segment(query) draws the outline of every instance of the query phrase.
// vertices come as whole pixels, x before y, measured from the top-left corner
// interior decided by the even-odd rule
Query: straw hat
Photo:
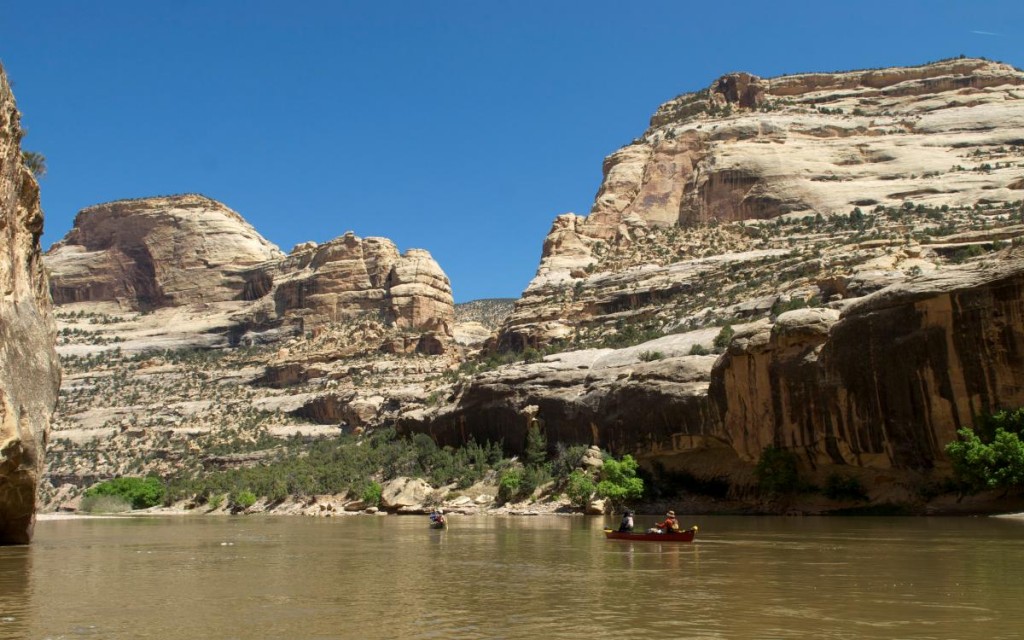
[[[671,510],[667,512],[667,516],[675,517],[675,512]]]

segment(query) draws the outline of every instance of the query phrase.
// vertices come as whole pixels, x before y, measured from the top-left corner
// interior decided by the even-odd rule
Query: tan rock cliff
[[[55,304],[82,302],[117,302],[126,309],[149,309],[198,302],[216,302],[240,298],[245,284],[244,272],[257,264],[284,256],[280,250],[257,233],[240,215],[218,202],[200,195],[182,195],[118,201],[92,206],[81,211],[76,217],[73,229],[47,252],[46,264],[51,276],[51,288]]]
[[[424,344],[444,343],[450,339],[454,310],[449,280],[427,251],[412,249],[403,254],[386,238],[359,238],[350,233],[324,244],[303,243],[287,256],[263,237],[237,213],[218,202],[197,194],[118,201],[89,207],[77,215],[74,228],[45,255],[54,300],[58,305],[114,302],[123,310],[144,310],[235,302],[237,328],[229,331],[234,335],[250,331],[264,334],[264,339],[279,339],[266,330],[293,324],[296,331],[314,331],[323,326],[368,314],[379,315],[392,327],[431,334]],[[416,341],[409,348],[422,348]]]
[[[4,295],[0,299],[0,544],[28,543],[32,536],[36,504],[36,493],[44,468],[44,453],[60,380],[60,371],[54,347],[55,333],[47,280],[43,267],[39,241],[43,227],[38,185],[22,159],[20,117],[4,70],[0,66],[0,250],[4,254],[0,264],[0,286]]]
[[[767,79],[741,73],[725,75],[703,91],[681,95],[659,107],[644,135],[605,159],[603,181],[587,218],[568,214],[557,217],[546,240],[539,268],[498,340],[504,349],[565,339],[606,312],[586,303],[607,269],[671,264],[683,258],[763,247],[765,222],[848,213],[855,209],[898,208],[908,201],[927,207],[963,207],[1020,201],[1024,148],[1024,73],[1006,64],[973,59],[957,59],[915,67],[828,74],[804,74]],[[659,251],[636,256],[638,243],[656,235],[701,236],[693,242],[661,242]],[[636,288],[641,297],[667,293],[640,284]],[[713,232],[725,246],[714,247],[709,224],[722,225]]]

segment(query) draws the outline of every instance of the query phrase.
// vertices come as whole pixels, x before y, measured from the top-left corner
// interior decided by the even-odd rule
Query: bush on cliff
[[[947,445],[945,451],[952,461],[956,478],[970,491],[989,489],[1012,489],[1024,487],[1024,442],[1020,439],[1024,431],[1024,407],[1013,410],[1006,410],[981,417],[975,430],[964,428],[958,431],[959,439]]]
[[[102,482],[89,488],[84,494],[84,498],[107,496],[118,498],[131,505],[131,509],[142,509],[152,507],[161,503],[165,494],[165,488],[159,479],[154,477],[141,478],[133,477],[122,477]]]

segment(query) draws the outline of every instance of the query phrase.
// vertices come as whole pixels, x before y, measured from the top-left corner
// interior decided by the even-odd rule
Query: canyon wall
[[[0,66],[0,253],[0,286],[2,290],[0,301],[0,544],[19,544],[28,542],[32,536],[36,504],[36,490],[44,470],[44,453],[60,381],[60,370],[54,346],[55,332],[47,280],[43,266],[39,240],[44,227],[37,182],[24,163],[20,144],[23,133],[17,108],[4,70]]]

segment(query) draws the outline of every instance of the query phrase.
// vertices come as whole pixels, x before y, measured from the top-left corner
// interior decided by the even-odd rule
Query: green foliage
[[[512,500],[519,496],[522,490],[523,480],[523,469],[520,467],[514,467],[505,471],[501,476],[499,480],[499,489],[497,498],[501,502],[507,502]]]
[[[207,506],[212,510],[218,509],[223,505],[225,497],[224,494],[216,494],[209,497],[207,501]]]
[[[252,506],[257,502],[257,497],[253,492],[246,489],[232,495],[230,501],[233,506],[239,508],[244,509]]]
[[[1002,411],[980,418],[977,431],[965,428],[958,430],[959,440],[946,445],[946,452],[952,460],[955,476],[971,490],[992,489],[1014,489],[1024,487],[1024,442],[1020,439],[1024,429],[1024,408]]]
[[[566,493],[573,505],[580,507],[585,507],[589,502],[596,490],[595,483],[587,473],[579,469],[575,469],[569,476],[566,488]]]
[[[79,512],[90,513],[119,513],[132,510],[131,504],[121,497],[112,495],[89,495],[82,498],[79,508]]]
[[[576,470],[588,448],[586,445],[566,445],[563,443],[556,444],[556,454],[554,459],[551,464],[551,472],[554,478],[560,482],[566,482],[574,470]]]
[[[600,472],[600,480],[597,484],[596,491],[598,495],[614,502],[621,502],[625,500],[638,498],[643,494],[644,486],[643,480],[635,475],[639,466],[632,456],[627,454],[623,456],[621,460],[616,460],[610,456],[606,458]]]
[[[372,506],[379,506],[382,496],[382,486],[378,483],[374,481],[371,481],[362,492],[361,499],[365,504]]]
[[[226,470],[190,477],[179,477],[172,482],[169,493],[172,499],[193,497],[197,495],[236,494],[246,489],[259,496],[275,501],[289,495],[302,496],[348,492],[360,496],[370,485],[370,478],[377,477],[386,481],[398,476],[422,477],[436,486],[455,482],[461,489],[472,485],[502,461],[501,445],[495,443],[479,444],[472,440],[460,448],[440,447],[427,435],[421,434],[409,438],[397,437],[393,429],[385,429],[361,439],[351,435],[305,443],[300,439],[289,440],[283,451],[259,466]]]
[[[774,303],[770,311],[771,315],[776,316],[789,311],[805,308],[808,306],[808,301],[800,297],[793,297],[788,302],[778,301]]]
[[[526,443],[524,454],[524,461],[529,466],[539,466],[545,464],[547,457],[547,440],[536,424],[531,424],[527,430]]]
[[[823,492],[826,497],[835,500],[867,500],[868,496],[866,491],[859,479],[852,476],[845,476],[835,473],[828,475]]]
[[[950,254],[950,261],[954,263],[961,263],[985,254],[985,250],[979,245],[975,244],[960,248],[957,249]]]
[[[802,490],[804,486],[800,479],[797,467],[797,457],[790,451],[775,447],[769,447],[763,450],[760,458],[755,468],[755,474],[760,492],[768,496],[776,496],[796,493]]]
[[[134,509],[142,509],[156,506],[163,501],[165,494],[165,487],[158,478],[152,477],[143,478],[131,477],[122,477],[102,482],[89,488],[84,494],[86,498],[94,496],[112,496],[120,499],[129,504]]]
[[[725,324],[715,338],[713,343],[716,350],[720,352],[725,350],[728,346],[735,333],[735,331],[730,324]]]
[[[46,159],[44,155],[35,151],[22,150],[22,158],[25,165],[34,175],[37,179],[45,176],[47,172]]]
[[[696,343],[692,345],[688,355],[709,355],[709,350],[700,343]]]
[[[639,355],[639,359],[644,362],[650,362],[660,360],[665,358],[664,354],[659,351],[651,351],[647,350],[640,353]]]

